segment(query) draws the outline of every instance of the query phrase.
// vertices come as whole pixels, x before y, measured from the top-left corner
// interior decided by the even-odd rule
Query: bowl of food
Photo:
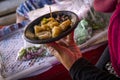
[[[66,36],[70,33],[76,28],[79,21],[78,16],[74,13],[70,11],[56,11],[51,13],[52,15],[51,17],[50,13],[39,17],[27,25],[24,32],[24,36],[25,40],[31,43],[38,44],[43,44],[53,42],[58,40]]]

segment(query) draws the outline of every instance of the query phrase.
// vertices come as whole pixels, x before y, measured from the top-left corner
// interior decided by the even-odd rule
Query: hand
[[[57,42],[54,42],[47,44],[47,47],[51,53],[52,54],[65,66],[67,70],[69,70],[75,61],[82,57],[82,55],[79,48],[77,46],[75,42],[74,41],[73,37],[73,33],[70,35],[65,39],[63,39]]]

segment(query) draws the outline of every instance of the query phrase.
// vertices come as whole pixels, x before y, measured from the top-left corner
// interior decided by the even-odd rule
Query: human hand
[[[77,46],[75,42],[74,41],[73,37],[73,33],[71,34],[65,39],[63,39],[57,42],[54,42],[47,44],[47,47],[51,53],[52,54],[65,66],[67,70],[69,70],[75,61],[82,57],[82,55],[79,48]]]

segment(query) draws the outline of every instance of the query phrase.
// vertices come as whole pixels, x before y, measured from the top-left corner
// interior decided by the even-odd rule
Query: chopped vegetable
[[[21,49],[18,55],[18,58],[16,59],[21,60],[28,60],[39,57],[42,57],[46,55],[45,53],[46,51],[44,48],[40,47],[32,46],[34,47],[30,47]]]

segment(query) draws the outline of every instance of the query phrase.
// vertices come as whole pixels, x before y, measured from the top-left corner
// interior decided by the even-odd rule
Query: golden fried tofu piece
[[[50,31],[43,31],[36,34],[36,36],[40,39],[48,39],[52,37],[52,35]]]
[[[70,28],[71,21],[69,19],[65,21],[60,24],[60,26],[64,32],[67,28],[68,29],[69,26]]]
[[[47,23],[51,21],[55,21],[55,19],[50,17],[51,18],[43,18],[41,21],[41,25],[47,24]]]
[[[56,21],[52,22],[51,22],[48,24],[51,30],[54,26],[58,26],[60,24]]]
[[[43,24],[45,25],[41,25],[41,27],[44,31],[48,30],[49,32],[50,28],[47,24]]]
[[[48,18],[43,18],[43,19],[40,24],[41,25],[35,25],[34,27],[35,35],[40,39],[45,39],[54,38],[58,36],[64,31],[70,27],[71,23],[72,22],[68,19],[60,24],[58,21],[57,21],[52,17]]]
[[[52,17],[51,17],[46,20],[48,21],[54,21],[56,20]]]
[[[48,22],[47,18],[43,18],[40,23],[42,24],[40,25],[43,25],[47,23]]]
[[[40,32],[44,30],[40,27],[42,26],[35,25],[34,28],[35,34],[39,33]]]
[[[54,38],[58,36],[59,36],[62,31],[61,27],[55,27],[57,26],[53,27],[52,32],[52,37]]]

